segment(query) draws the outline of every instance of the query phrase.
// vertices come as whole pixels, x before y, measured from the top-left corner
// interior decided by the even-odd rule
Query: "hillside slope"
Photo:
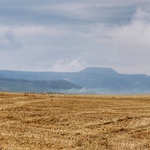
[[[64,80],[59,80],[43,81],[37,81],[39,80],[33,81],[17,79],[8,79],[0,78],[0,91],[4,91],[19,92],[57,92],[65,90],[74,89],[79,89],[80,87],[75,85],[75,84],[72,83]]]

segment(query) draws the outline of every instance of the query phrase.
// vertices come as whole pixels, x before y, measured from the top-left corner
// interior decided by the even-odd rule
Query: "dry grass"
[[[12,93],[0,93],[0,150],[49,150],[65,149],[68,150],[150,150],[150,96],[146,95],[130,96],[107,96],[103,95],[99,96],[93,95],[85,96],[87,95],[55,95]]]

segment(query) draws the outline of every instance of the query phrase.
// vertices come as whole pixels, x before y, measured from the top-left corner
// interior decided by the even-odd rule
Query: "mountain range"
[[[43,92],[53,92],[51,91],[70,93],[89,93],[94,94],[92,93],[103,94],[141,94],[150,93],[150,76],[143,74],[123,74],[119,73],[111,68],[93,67],[88,67],[78,72],[36,72],[18,71],[14,71],[0,70],[0,90],[3,91],[14,91]]]

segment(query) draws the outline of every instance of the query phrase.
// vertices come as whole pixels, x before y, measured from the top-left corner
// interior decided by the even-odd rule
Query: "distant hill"
[[[44,86],[44,84],[47,85],[47,82],[51,81],[64,81],[59,84],[60,87],[67,83],[70,84],[70,83],[77,87],[78,88],[69,88],[66,90],[75,89],[76,89],[75,92],[92,93],[117,93],[115,94],[122,93],[129,93],[134,94],[138,93],[139,94],[146,93],[150,93],[150,76],[149,76],[142,74],[121,74],[110,68],[92,67],[88,67],[78,72],[36,72],[16,71],[7,71],[1,70],[0,73],[0,78],[11,79],[16,79],[15,82],[22,82],[18,80],[28,80],[28,82],[33,82],[31,83],[37,82],[43,80],[40,84]],[[38,91],[48,91],[43,87]],[[31,87],[30,87],[26,87],[25,90],[29,90],[27,89],[29,88],[32,90]],[[78,87],[83,87],[79,89]],[[57,88],[60,89],[61,91],[61,88]],[[1,82],[0,85],[1,87]]]
[[[4,78],[0,78],[0,91],[4,91],[19,92],[60,92],[64,90],[77,89],[81,88],[80,87],[68,81],[63,80],[59,80],[43,81],[39,80],[33,81],[17,79],[10,79]]]

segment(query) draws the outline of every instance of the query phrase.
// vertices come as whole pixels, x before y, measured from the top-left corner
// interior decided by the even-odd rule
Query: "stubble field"
[[[150,95],[138,95],[130,96],[116,95],[111,96],[101,95],[53,95],[40,94],[8,93],[0,93],[0,150],[55,150],[59,149],[70,150],[150,150]]]

